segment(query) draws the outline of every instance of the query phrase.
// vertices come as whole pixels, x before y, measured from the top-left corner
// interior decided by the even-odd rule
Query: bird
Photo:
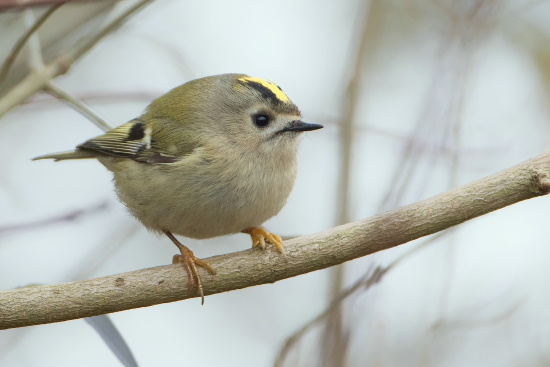
[[[274,245],[281,254],[285,254],[281,237],[267,231],[262,224],[280,211],[286,203],[294,185],[297,173],[297,149],[301,133],[324,128],[319,124],[303,122],[301,112],[278,85],[268,80],[241,74],[220,74],[192,80],[175,88],[153,101],[142,115],[81,144],[72,151],[43,155],[33,160],[50,159],[57,161],[80,159],[96,159],[113,173],[116,194],[132,215],[150,231],[166,235],[178,247],[180,254],[174,256],[172,262],[182,264],[187,274],[189,286],[195,288],[204,304],[204,292],[197,265],[215,274],[213,267],[207,262],[200,259],[177,239],[176,235],[197,239],[205,239],[242,232],[251,235],[252,247],[266,248],[266,242]]]

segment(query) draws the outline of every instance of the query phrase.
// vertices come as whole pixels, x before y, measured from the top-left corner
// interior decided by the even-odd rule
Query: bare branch
[[[52,225],[74,221],[85,215],[94,214],[101,211],[104,211],[108,206],[108,202],[103,202],[88,208],[80,209],[69,212],[62,215],[40,220],[21,224],[14,225],[0,226],[0,237],[22,231],[34,230]]]
[[[32,7],[38,7],[48,5],[61,5],[65,3],[89,2],[106,1],[116,1],[114,0],[0,0],[0,11],[8,9],[12,10],[14,9]]]
[[[254,249],[213,257],[208,260],[217,271],[217,275],[212,275],[203,270],[201,275],[206,295],[214,294],[277,281],[332,266],[402,244],[442,230],[518,202],[550,193],[550,153],[541,155],[518,165],[467,185],[410,205],[363,220],[336,227],[314,235],[301,237],[285,242],[286,258],[273,249],[264,252]],[[197,297],[195,290],[189,288],[182,268],[178,265],[169,265],[89,280],[49,286],[32,286],[0,292],[0,329],[28,326],[69,320]]]
[[[51,94],[58,99],[66,103],[75,110],[92,122],[99,128],[104,131],[110,130],[111,128],[102,118],[85,104],[81,101],[74,97],[70,94],[57,85],[51,80],[45,87],[45,91]]]
[[[327,308],[311,320],[303,325],[286,339],[275,360],[274,367],[281,367],[293,347],[294,349],[304,334],[331,315],[336,309],[340,308],[343,302],[352,295],[359,291],[366,291],[383,280],[386,274],[412,255],[432,244],[453,231],[453,229],[442,231],[428,239],[416,247],[394,259],[391,263],[384,267],[378,266],[369,268],[362,277],[355,281],[355,283],[344,290],[336,297],[332,300]]]
[[[75,62],[105,37],[122,25],[123,22],[131,15],[152,1],[153,0],[141,0],[131,6],[118,16],[100,31],[85,42],[80,46],[57,57],[53,61],[41,68],[34,69],[18,84],[11,89],[0,101],[0,117],[18,105],[22,103],[37,92],[46,88],[49,82],[56,77],[66,73],[72,65]]]
[[[16,43],[8,56],[3,63],[0,68],[0,85],[8,74],[11,67],[13,63],[29,39],[40,27],[63,3],[58,3],[49,8],[24,34]]]

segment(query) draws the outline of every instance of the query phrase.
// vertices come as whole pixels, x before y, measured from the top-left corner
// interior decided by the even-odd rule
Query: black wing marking
[[[97,151],[108,155],[121,157],[136,158],[142,149],[150,148],[151,144],[151,131],[147,131],[144,122],[138,119],[135,119],[131,121],[113,129],[102,135],[87,141],[77,147],[78,149],[91,150]]]

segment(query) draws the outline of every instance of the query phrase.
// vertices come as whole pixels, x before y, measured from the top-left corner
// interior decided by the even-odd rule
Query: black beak
[[[324,127],[323,125],[302,122],[301,120],[297,120],[292,122],[286,127],[282,130],[280,131],[281,133],[286,132],[297,132],[310,131],[320,129]]]

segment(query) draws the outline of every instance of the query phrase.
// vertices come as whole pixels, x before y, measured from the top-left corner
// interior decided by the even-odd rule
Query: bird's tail
[[[86,159],[95,158],[98,156],[95,152],[83,150],[76,150],[74,151],[49,154],[33,158],[32,160],[50,159],[54,159],[54,161],[68,160],[77,159]]]

